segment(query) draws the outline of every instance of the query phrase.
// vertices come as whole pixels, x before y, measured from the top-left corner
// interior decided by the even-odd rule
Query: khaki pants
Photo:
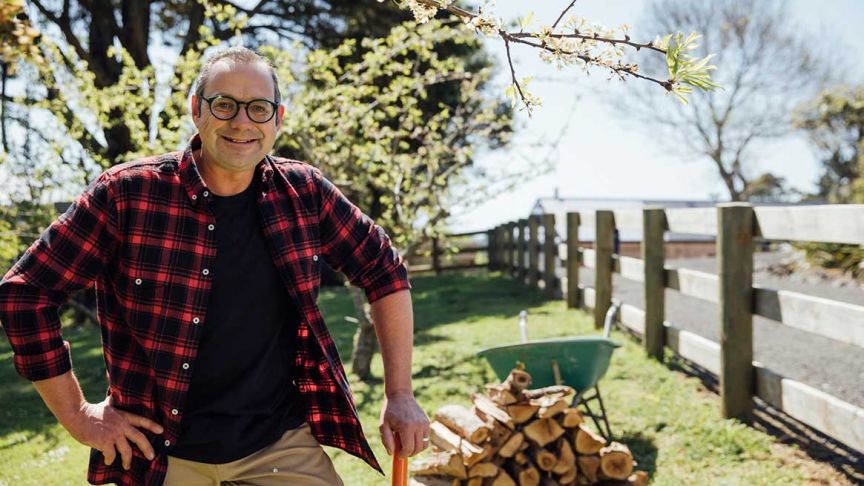
[[[316,486],[342,486],[343,482],[335,471],[331,461],[312,434],[309,425],[305,423],[300,427],[286,431],[278,441],[265,448],[239,460],[223,464],[210,464],[191,461],[170,456],[164,486],[206,486],[233,485],[275,486],[279,485]]]

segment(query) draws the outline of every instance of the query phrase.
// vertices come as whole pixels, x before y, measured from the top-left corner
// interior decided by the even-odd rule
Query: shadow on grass
[[[415,324],[415,345],[425,345],[447,339],[425,332],[433,328],[453,323],[476,321],[485,317],[497,316],[516,320],[520,310],[541,304],[548,300],[540,290],[529,288],[513,279],[496,274],[482,272],[460,273],[437,276],[427,276],[411,277],[412,296]],[[327,324],[343,360],[350,357],[353,349],[353,336],[357,329],[356,325],[344,320],[344,316],[356,316],[346,289],[332,288],[322,292],[319,301],[319,307],[328,320]],[[471,285],[465,285],[465,278],[470,275]]]
[[[626,433],[615,437],[614,440],[627,444],[637,464],[633,469],[645,471],[648,474],[649,478],[654,476],[656,469],[656,465],[658,449],[653,440],[640,432],[635,432],[631,433]]]
[[[797,420],[759,398],[754,396],[754,410],[752,419],[747,422],[756,429],[771,435],[783,444],[797,447],[812,459],[830,464],[853,484],[864,484],[864,454]],[[718,378],[708,370],[669,351],[666,356],[668,368],[698,378],[703,386],[709,391],[716,394],[720,393]]]

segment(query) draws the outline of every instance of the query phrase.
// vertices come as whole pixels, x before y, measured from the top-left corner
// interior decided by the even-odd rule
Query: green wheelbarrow
[[[598,383],[608,370],[613,351],[621,345],[609,338],[613,321],[621,303],[614,299],[605,317],[604,336],[575,336],[531,341],[527,339],[527,312],[523,310],[520,314],[520,331],[522,342],[514,344],[493,347],[481,350],[476,354],[488,362],[500,380],[505,380],[513,368],[521,366],[532,376],[532,387],[543,387],[555,385],[566,385],[575,389],[576,393],[571,406],[583,408],[583,415],[590,417],[603,437],[610,441],[612,436]],[[599,409],[597,413],[592,406],[593,402],[597,402]]]

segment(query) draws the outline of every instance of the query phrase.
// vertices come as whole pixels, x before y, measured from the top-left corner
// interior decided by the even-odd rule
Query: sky
[[[602,100],[627,90],[628,83],[609,81],[600,73],[587,77],[574,67],[560,71],[538,60],[535,48],[512,48],[518,78],[531,74],[538,76],[531,84],[531,92],[544,100],[530,120],[523,110],[517,116],[522,127],[514,142],[514,146],[557,135],[568,119],[569,123],[559,146],[554,169],[551,173],[533,179],[474,208],[457,208],[448,223],[452,232],[482,230],[527,216],[537,198],[551,197],[557,187],[560,197],[652,199],[724,200],[728,198],[714,166],[696,156],[686,159],[652,139],[650,132],[636,128],[622,119],[622,114]],[[864,41],[859,34],[864,21],[864,0],[788,0],[791,18],[816,34],[829,32],[838,40],[852,78],[859,83],[864,82]],[[806,191],[813,190],[819,167],[817,157],[803,134],[796,134],[761,147],[754,154],[759,171],[769,171],[786,178],[790,186]],[[648,2],[643,0],[578,0],[570,12],[610,27],[625,24],[633,26],[635,40],[651,40],[637,38],[640,17]],[[499,0],[493,10],[507,21],[534,10],[535,18],[550,25],[570,0],[545,0],[541,2],[524,2],[516,0]],[[487,49],[498,59],[499,69],[493,82],[503,87],[509,80],[505,50],[500,39],[490,38],[485,41]],[[477,165],[492,166],[525,151],[514,150],[483,154],[477,158]]]

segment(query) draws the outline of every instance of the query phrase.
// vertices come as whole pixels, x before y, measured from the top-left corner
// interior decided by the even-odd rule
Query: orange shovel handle
[[[408,462],[407,458],[400,456],[399,452],[401,449],[401,444],[398,433],[394,433],[395,444],[392,468],[392,486],[408,486]]]

